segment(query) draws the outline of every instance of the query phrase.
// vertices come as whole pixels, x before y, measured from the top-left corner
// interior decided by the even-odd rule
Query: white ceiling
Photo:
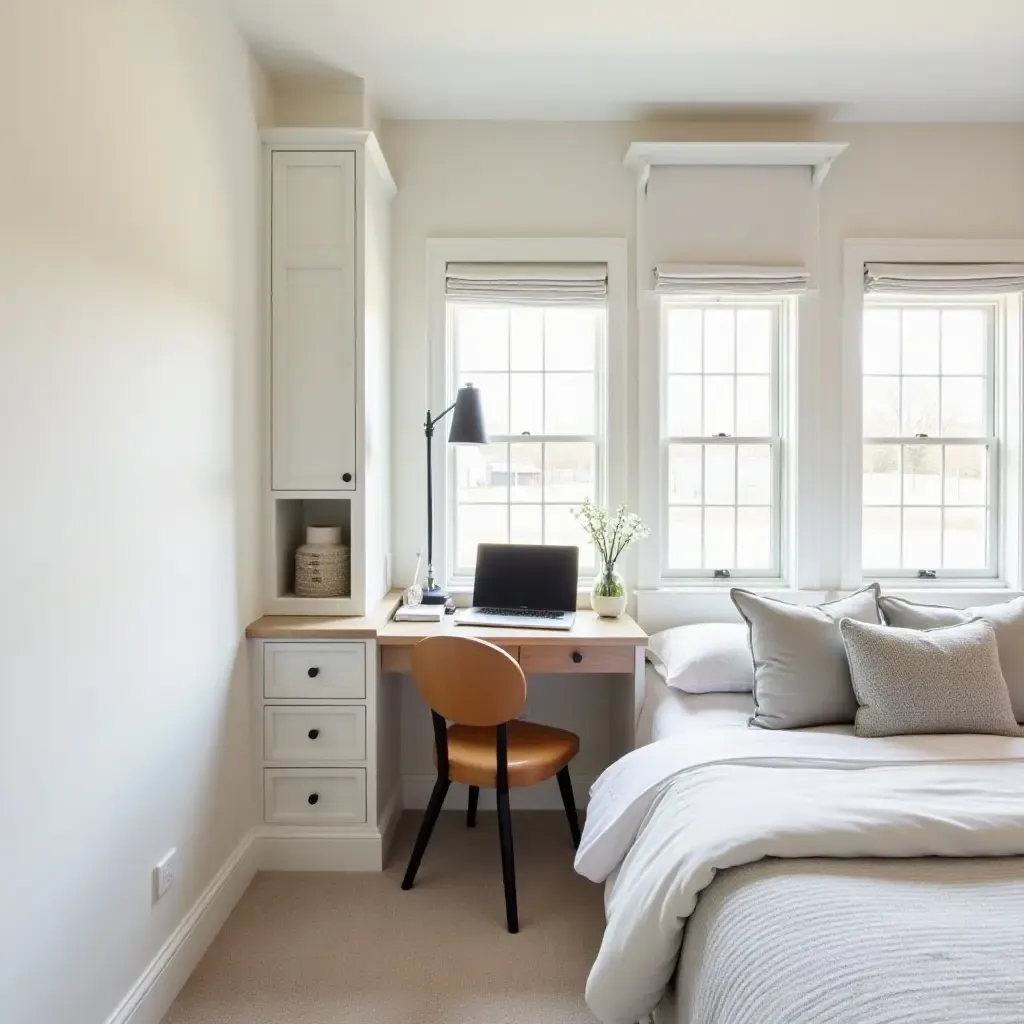
[[[270,71],[347,82],[362,78],[380,116],[425,118],[626,119],[705,107],[814,109],[842,120],[1024,120],[1024,0],[540,0],[227,0],[238,23]]]

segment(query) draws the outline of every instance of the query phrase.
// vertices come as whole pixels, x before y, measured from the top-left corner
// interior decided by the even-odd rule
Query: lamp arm
[[[432,418],[429,410],[427,411],[426,420],[424,425],[427,430],[432,432],[433,428],[438,423],[456,407],[454,402],[436,416]]]

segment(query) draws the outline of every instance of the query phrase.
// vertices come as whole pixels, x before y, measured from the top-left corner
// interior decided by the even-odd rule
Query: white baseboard
[[[249,885],[258,867],[258,852],[255,830],[251,830],[238,845],[105,1024],[159,1024],[204,953]]]
[[[510,790],[510,803],[512,810],[562,810],[563,806],[556,781],[552,779],[539,785]],[[402,776],[402,804],[405,809],[425,809],[436,779],[436,774],[407,774]],[[589,791],[597,776],[572,776],[572,784],[577,808],[585,809],[588,803]],[[465,810],[468,804],[468,786],[453,785],[446,798],[444,806],[445,810]],[[483,789],[480,794],[479,805],[480,810],[495,810],[495,791]]]

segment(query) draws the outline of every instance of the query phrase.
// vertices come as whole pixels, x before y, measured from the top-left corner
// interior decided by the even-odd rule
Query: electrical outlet
[[[171,887],[177,882],[179,871],[179,862],[176,848],[172,848],[158,863],[154,869],[154,890],[156,899],[162,898]]]

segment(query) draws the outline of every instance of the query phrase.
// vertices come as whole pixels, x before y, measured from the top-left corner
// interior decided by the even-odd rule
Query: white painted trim
[[[363,149],[384,183],[390,196],[397,194],[397,187],[375,134],[372,130],[351,128],[264,128],[259,134],[265,146],[272,150],[306,150]]]
[[[510,804],[513,810],[559,810],[564,809],[556,781],[553,777],[545,783],[523,788],[510,789]],[[402,805],[407,810],[425,810],[437,776],[432,774],[403,774],[401,780]],[[571,779],[577,808],[585,809],[588,803],[590,790],[596,779],[595,775],[575,775],[570,764]],[[468,803],[468,787],[456,784],[449,791],[444,804],[444,810],[466,810]],[[495,791],[482,788],[479,799],[479,809],[484,810],[495,810]]]
[[[298,826],[290,827],[275,827],[267,826],[259,831],[259,869],[268,871],[379,871],[383,868],[385,852],[385,836],[375,829],[330,830]]]
[[[210,944],[249,885],[258,868],[260,851],[256,841],[256,832],[252,829],[242,840],[109,1018],[105,1024],[159,1024]]]

